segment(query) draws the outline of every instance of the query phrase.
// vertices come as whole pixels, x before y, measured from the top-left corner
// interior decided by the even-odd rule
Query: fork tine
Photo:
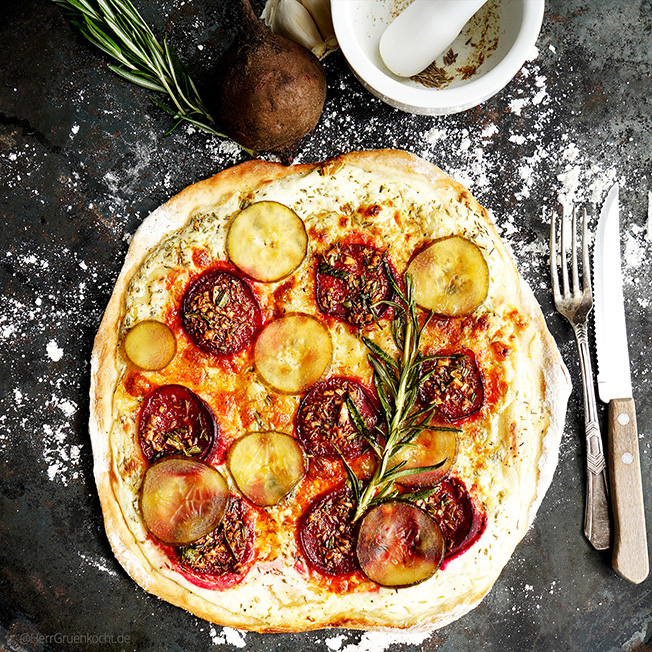
[[[582,234],[582,254],[583,276],[583,289],[585,294],[592,295],[591,284],[591,279],[587,230],[587,213],[585,208],[583,211]]]
[[[573,293],[577,295],[580,293],[579,281],[577,249],[577,227],[576,210],[573,206],[572,215],[572,271]]]
[[[556,214],[553,210],[550,220],[550,263],[553,291],[553,295],[556,301],[560,293],[559,284],[557,265],[557,259],[556,224]]]
[[[565,214],[565,209],[562,210],[561,229],[561,260],[562,270],[563,292],[564,294],[568,294],[569,290],[569,279],[566,259],[567,257],[567,232]]]

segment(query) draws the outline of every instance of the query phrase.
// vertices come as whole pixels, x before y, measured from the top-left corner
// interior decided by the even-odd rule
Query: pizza
[[[92,361],[90,428],[96,480],[108,537],[115,555],[131,577],[146,590],[215,624],[262,632],[293,632],[329,627],[432,630],[457,619],[479,603],[492,586],[534,518],[554,473],[570,384],[567,372],[531,291],[519,275],[486,210],[465,189],[432,164],[399,150],[348,153],[325,162],[288,166],[257,160],[237,165],[185,189],[147,217],[134,236],[95,340]]]

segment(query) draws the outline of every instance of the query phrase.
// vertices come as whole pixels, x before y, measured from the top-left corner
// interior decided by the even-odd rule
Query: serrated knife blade
[[[594,313],[598,362],[598,393],[601,400],[608,404],[608,435],[607,458],[614,524],[614,536],[611,566],[624,578],[634,583],[641,583],[649,574],[649,563],[639,455],[635,408],[632,391],[624,302],[620,246],[619,203],[619,187],[616,183],[609,191],[600,215],[594,249]]]

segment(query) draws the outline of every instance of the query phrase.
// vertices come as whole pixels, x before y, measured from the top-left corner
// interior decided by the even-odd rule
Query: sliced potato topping
[[[416,487],[434,484],[447,476],[455,460],[457,444],[457,437],[455,432],[448,430],[424,430],[409,444],[392,457],[392,463],[405,462],[403,469],[415,469],[427,467],[438,466],[438,468],[404,476],[398,481],[403,485],[410,487]]]
[[[147,320],[138,323],[129,330],[124,339],[124,350],[126,355],[131,362],[142,369],[152,371],[161,369],[167,366],[175,356],[177,347],[175,335],[166,324],[152,320]]]
[[[255,366],[263,381],[278,391],[289,394],[300,393],[320,379],[330,363],[332,354],[332,342],[330,334],[326,326],[316,318],[302,313],[290,313],[271,322],[263,328],[256,341],[254,352]]]
[[[372,508],[363,519],[359,531],[356,552],[362,570],[371,580],[383,586],[392,587],[403,587],[417,584],[431,577],[439,567],[443,558],[445,545],[441,530],[437,523],[421,509],[405,502],[387,502]]]
[[[183,545],[195,541],[215,528],[221,522],[229,500],[229,492],[227,484],[222,475],[212,467],[196,459],[180,457],[165,457],[148,467],[142,482],[140,493],[140,506],[143,519],[147,528],[158,540],[171,545]]]
[[[477,245],[464,237],[454,235],[437,240],[414,257],[410,263],[407,270],[414,280],[414,295],[418,305],[439,315],[451,317],[459,317],[471,314],[487,297],[489,285],[489,271],[486,261]]]
[[[306,472],[306,461],[303,449],[297,440],[287,434],[272,431],[250,433],[235,442],[229,451],[228,460],[229,469],[240,491],[256,505],[269,506],[277,504],[293,489]]]
[[[308,245],[308,237],[302,220],[294,211],[280,203],[271,201],[261,201],[250,205],[240,212],[232,221],[228,231],[226,243],[227,253],[230,259],[241,271],[257,281],[272,282],[286,277],[299,267],[306,254]]]

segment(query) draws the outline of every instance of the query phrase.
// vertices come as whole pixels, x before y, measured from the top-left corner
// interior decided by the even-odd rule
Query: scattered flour
[[[434,146],[447,138],[448,134],[447,129],[437,127],[433,127],[428,131],[424,135],[424,140],[429,144]]]
[[[520,116],[524,108],[528,105],[528,100],[524,98],[515,98],[511,100],[509,105],[510,111],[516,115]]]
[[[489,139],[493,136],[499,133],[499,130],[496,124],[492,123],[481,131],[480,137],[484,140]]]
[[[81,559],[87,563],[87,565],[91,566],[114,577],[119,577],[119,574],[113,569],[106,565],[103,559],[95,559],[83,553],[79,552]]]
[[[7,358],[6,371],[8,385],[11,389],[3,406],[2,423],[11,424],[13,432],[4,432],[0,438],[0,453],[14,446],[32,449],[41,462],[42,474],[49,480],[65,486],[81,478],[81,457],[87,437],[85,428],[80,428],[78,397],[87,392],[84,368],[73,364],[64,350],[79,345],[77,330],[96,325],[102,306],[86,307],[88,283],[65,282],[52,278],[51,269],[77,266],[83,269],[90,282],[98,277],[93,266],[78,258],[77,254],[66,247],[48,247],[38,251],[31,244],[29,253],[23,253],[18,246],[3,253],[4,268],[31,279],[30,288],[52,288],[35,297],[33,290],[12,292],[4,296],[0,320],[0,346],[12,352]],[[47,341],[41,353],[34,351],[31,341]]]
[[[52,425],[45,423],[43,427],[43,435],[42,439],[44,460],[47,464],[47,475],[50,480],[58,479],[66,486],[69,480],[76,480],[80,475],[76,469],[78,465],[82,446],[68,444],[68,428],[57,425]]]
[[[325,639],[325,644],[329,650],[332,650],[336,652],[339,652],[341,649],[345,639],[344,635],[339,634],[335,636]]]
[[[643,236],[641,228],[634,225],[631,230],[623,234],[620,244],[624,244],[623,259],[624,265],[634,271],[642,266],[649,259],[646,250],[646,242]]]
[[[46,347],[46,351],[49,357],[52,361],[56,362],[60,361],[63,356],[63,349],[60,348],[55,340],[50,340]]]
[[[430,637],[430,632],[410,633],[363,632],[359,641],[349,641],[349,634],[341,633],[326,637],[323,641],[324,650],[334,652],[384,652],[390,649],[390,646],[401,645],[408,645],[419,646]],[[217,646],[229,645],[239,648],[245,648],[247,645],[245,632],[226,627],[218,628],[211,626],[209,632],[212,645]],[[358,638],[355,634],[352,638]]]
[[[213,645],[228,645],[239,648],[246,648],[246,633],[238,630],[226,627],[222,627],[219,634],[215,627],[211,626],[209,632]]]
[[[389,649],[393,645],[412,645],[417,646],[421,644],[430,637],[430,632],[412,633],[396,633],[374,632],[365,632],[362,636],[360,641],[355,643],[346,643],[345,638],[339,635],[325,640],[327,647],[336,652],[383,652]]]

